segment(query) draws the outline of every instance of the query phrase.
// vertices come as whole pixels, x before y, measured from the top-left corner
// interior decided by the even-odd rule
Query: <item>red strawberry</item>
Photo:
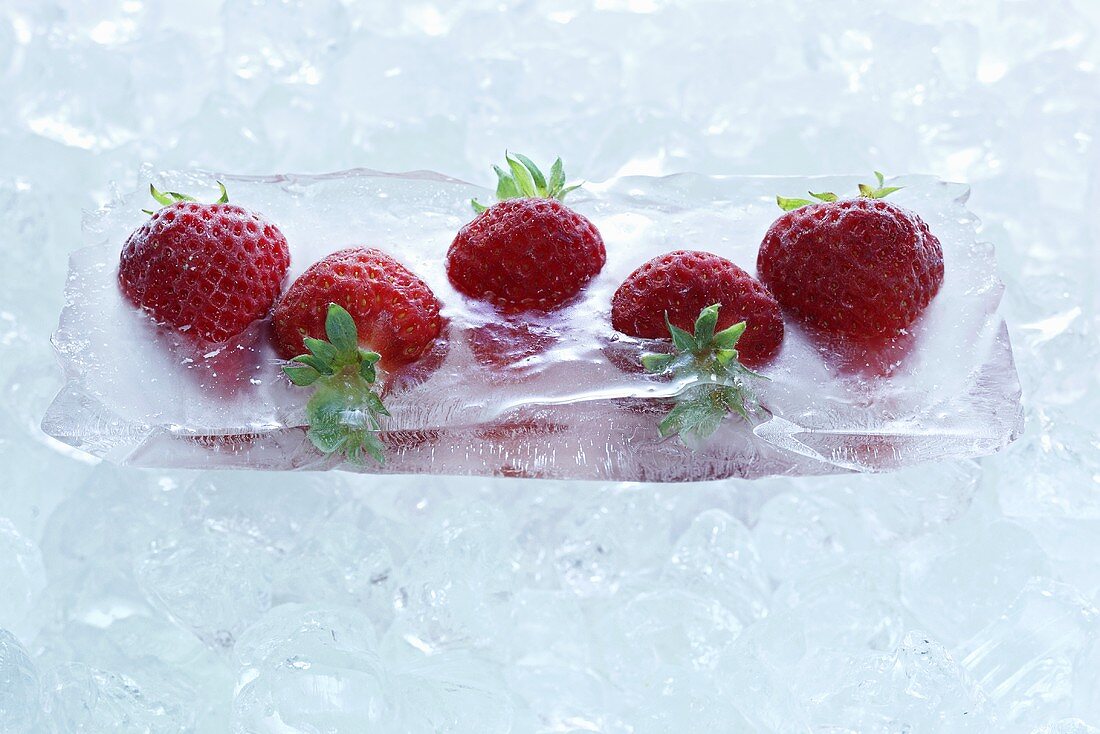
[[[627,277],[612,298],[611,325],[618,331],[631,336],[646,338],[666,338],[669,332],[665,319],[667,312],[668,322],[681,329],[690,330],[702,310],[715,303],[722,305],[716,329],[721,331],[741,321],[747,321],[747,326],[737,345],[739,360],[748,367],[764,363],[777,352],[784,336],[784,329],[777,301],[764,286],[731,261],[711,253],[681,250],[668,253],[646,262]]]
[[[759,251],[757,268],[763,282],[772,290],[781,305],[806,324],[822,331],[858,339],[889,337],[899,333],[914,322],[938,292],[944,277],[943,255],[939,241],[916,214],[880,199],[898,188],[884,187],[882,174],[878,174],[879,188],[860,185],[863,197],[839,201],[834,194],[813,194],[820,202],[778,197],[779,205],[789,211],[772,224]]]
[[[203,204],[181,194],[163,193],[150,186],[154,198],[164,206],[128,238],[121,255],[118,279],[123,293],[131,302],[149,312],[157,321],[170,326],[199,342],[222,343],[244,331],[250,323],[265,316],[278,296],[289,265],[289,252],[286,240],[279,229],[254,212],[229,203],[224,186],[218,203]]]
[[[567,187],[560,159],[554,162],[549,181],[527,157],[508,155],[510,174],[497,167],[499,180],[497,194],[501,202],[487,209],[474,201],[478,216],[458,232],[447,254],[446,267],[450,282],[464,295],[492,303],[504,312],[554,309],[575,296],[602,268],[606,260],[605,248],[599,232],[589,220],[559,202],[574,186]]]
[[[371,248],[350,248],[332,254],[312,265],[291,286],[276,306],[274,316],[275,342],[278,353],[288,359],[304,351],[303,337],[324,338],[327,305],[334,303],[349,311],[357,327],[360,344],[380,354],[383,366],[391,367],[416,361],[440,333],[439,303],[427,284],[393,258],[379,250]]]

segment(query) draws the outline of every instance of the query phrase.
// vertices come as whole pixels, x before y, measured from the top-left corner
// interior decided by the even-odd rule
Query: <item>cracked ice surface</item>
[[[528,345],[521,329],[493,331],[500,317],[455,292],[446,279],[442,260],[454,232],[469,219],[467,201],[492,194],[440,175],[351,172],[330,175],[253,178],[217,176],[232,188],[234,199],[274,218],[291,243],[292,277],[334,250],[360,243],[380,246],[421,274],[443,302],[444,333],[435,348],[408,369],[389,376],[382,390],[393,418],[386,421],[387,472],[669,481],[896,468],[921,461],[982,455],[1003,447],[1020,430],[1019,386],[1003,321],[997,311],[1002,292],[990,245],[976,241],[973,216],[965,209],[966,187],[922,177],[898,178],[897,204],[917,209],[943,244],[947,278],[923,317],[903,336],[876,349],[829,345],[791,322],[781,351],[761,372],[769,379],[756,389],[771,418],[753,427],[729,419],[705,446],[693,450],[678,440],[661,441],[656,429],[664,397],[685,386],[644,375],[638,368],[641,354],[661,346],[617,335],[609,326],[610,295],[626,275],[649,258],[679,247],[711,250],[752,268],[758,243],[778,212],[772,191],[856,190],[856,181],[843,177],[624,177],[592,185],[572,203],[602,230],[609,263],[576,301],[549,315],[529,316],[547,343]],[[69,382],[43,422],[47,433],[114,460],[159,467],[228,466],[275,469],[333,466],[309,446],[301,431],[306,393],[282,379],[265,321],[239,340],[205,357],[174,345],[121,297],[116,282],[118,251],[138,219],[145,192],[137,192],[100,212],[86,223],[86,237],[92,244],[74,254],[66,305],[55,340]],[[174,191],[211,186],[211,176],[163,173],[157,180]]]
[[[1088,0],[863,2],[613,0],[426,2],[203,0],[194,3],[9,1],[0,8],[0,309],[0,578],[0,732],[604,732],[981,732],[1083,734],[1100,729],[1100,567],[1098,256],[1100,7]],[[505,146],[544,160],[561,154],[571,172],[590,181],[676,173],[805,175],[915,172],[969,184],[978,240],[994,242],[1027,420],[1019,440],[993,457],[927,463],[888,474],[769,478],[684,485],[240,471],[142,470],[94,463],[36,428],[61,384],[48,339],[63,306],[68,257],[80,239],[79,216],[141,189],[151,171],[200,169],[262,175],[278,171],[437,170],[483,185]]]

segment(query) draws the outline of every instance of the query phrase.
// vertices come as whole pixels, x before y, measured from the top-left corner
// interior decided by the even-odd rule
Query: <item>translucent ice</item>
[[[236,637],[247,625],[270,607],[271,599],[270,569],[263,559],[246,547],[201,536],[185,536],[177,541],[166,543],[153,549],[138,559],[135,571],[139,581],[150,597],[182,625],[190,629],[211,647],[231,647]]]
[[[782,612],[792,626],[797,625],[802,630],[811,649],[819,648],[891,650],[897,645],[905,627],[905,615],[898,600],[898,569],[892,560],[876,556],[867,556],[822,573],[813,573],[798,577],[780,586],[774,596],[773,609]]]
[[[771,591],[767,577],[749,530],[740,521],[721,510],[714,509],[703,512],[695,518],[690,527],[678,540],[662,574],[663,580],[671,585],[721,600],[724,606],[735,613],[742,622],[749,623],[766,615]]]
[[[1047,725],[1036,728],[1029,734],[1098,734],[1100,729],[1090,725],[1080,719],[1072,718],[1070,719],[1063,719]]]
[[[296,731],[354,732],[372,728],[385,716],[384,679],[373,628],[368,618],[355,610],[338,608],[322,609],[292,604],[275,608],[243,633],[234,647],[235,655],[242,666],[241,685],[235,701],[235,732]]]
[[[38,671],[26,651],[9,631],[0,629],[0,734],[23,734],[29,731],[38,719],[40,707],[40,688]]]
[[[388,624],[393,615],[393,600],[396,566],[391,547],[378,532],[379,526],[374,524],[363,525],[341,515],[317,526],[314,534],[273,569],[273,594],[279,598],[300,601],[323,599],[362,609],[378,625]]]
[[[137,0],[0,0],[0,467],[0,513],[41,553],[49,584],[34,596],[18,653],[0,642],[0,732],[16,734],[135,731],[224,734],[237,723],[264,732],[318,734],[313,718],[360,733],[605,734],[936,732],[1095,734],[1100,723],[1100,633],[1095,622],[1029,597],[1030,620],[1013,601],[1035,574],[1076,586],[1074,607],[1100,603],[1100,483],[1097,195],[1100,190],[1100,4],[1094,0],[951,0],[809,3],[804,0],[489,0],[382,2],[367,0],[202,0],[161,4]],[[80,210],[88,211],[85,243],[113,248],[101,262],[113,267],[121,237],[139,221],[152,166],[243,172],[432,168],[483,184],[505,145],[520,146],[541,162],[561,153],[571,173],[588,180],[689,171],[705,174],[918,171],[973,184],[965,241],[994,241],[1027,417],[1025,433],[1009,449],[977,461],[929,461],[890,475],[795,477],[668,486],[421,476],[116,470],[42,436],[36,428],[62,377],[51,368],[50,333],[62,308],[68,256],[80,240]],[[727,608],[746,626],[711,669],[664,665],[656,689],[613,684],[606,664],[634,652],[592,633],[637,596],[679,590]],[[240,666],[232,648],[200,641],[183,601],[215,613],[236,603],[218,572],[250,579],[219,551],[190,578],[157,549],[196,546],[202,540],[269,570],[272,609],[290,600],[316,612],[354,607],[346,623],[329,623],[351,660],[346,673],[325,656],[324,640],[294,626],[263,633],[280,651]],[[752,221],[721,242],[684,215],[703,206],[692,193],[661,209],[646,188],[628,213],[681,219],[661,247],[724,247],[748,267],[782,178],[749,197]],[[414,621],[418,632],[436,615],[453,629],[479,630],[476,616],[453,626],[455,603],[490,612],[475,642],[456,636],[449,651],[423,656],[402,637],[411,629],[393,604],[397,588],[418,586],[450,595]],[[461,511],[474,503],[488,505],[495,548],[515,574],[507,585],[488,583],[485,556],[426,563],[418,550],[441,531],[484,528],[485,513]],[[265,189],[292,188],[280,202],[301,202],[349,185],[366,192],[365,176],[340,181],[230,182],[233,195],[266,210]],[[204,440],[191,465],[263,464],[231,441]],[[74,662],[136,684],[140,698],[52,674]],[[426,247],[441,249],[468,212],[460,184],[431,212],[447,217]],[[966,212],[910,179],[899,201],[921,212]],[[88,441],[132,427],[131,416],[75,413]],[[591,186],[575,204],[624,243],[603,202],[619,195]],[[154,430],[195,430],[173,418],[126,435],[118,452],[155,444]],[[389,247],[406,223],[378,221],[359,241]],[[470,596],[457,600],[442,579],[448,570],[475,576]],[[226,613],[259,630],[270,616],[248,605]],[[123,362],[149,344],[136,338],[101,351]],[[152,725],[152,709],[181,703],[191,715]],[[369,623],[399,661],[359,643]],[[382,721],[371,718],[376,666],[386,708]],[[172,581],[194,598],[163,600],[152,592]],[[212,177],[169,179],[203,197]],[[244,701],[250,683],[255,702],[273,701],[283,722]],[[166,579],[147,576],[148,559],[174,567]],[[488,463],[447,455],[447,472]],[[363,699],[332,696],[341,675]],[[49,700],[58,683],[74,697],[66,707]],[[95,209],[114,199],[108,231]],[[681,178],[637,185],[677,188],[694,177]],[[340,212],[377,199],[348,195]],[[312,669],[284,664],[294,654],[308,655]],[[927,630],[913,646],[902,632]]]
[[[713,670],[725,653],[731,649],[743,627],[735,615],[716,601],[678,590],[641,593],[612,613],[594,631],[603,650],[604,666],[612,680],[629,689],[651,689],[659,687],[665,677],[676,674],[674,670],[699,671]]]
[[[130,677],[78,664],[68,664],[49,671],[44,678],[44,686],[48,692],[44,704],[45,715],[56,731],[71,734],[112,731],[137,731],[152,734],[174,734],[190,729],[194,720],[194,713],[187,700],[174,693],[171,682],[165,681],[160,686],[140,685]]]
[[[476,505],[454,514],[412,554],[398,574],[394,584],[397,615],[391,635],[418,650],[428,652],[483,645],[494,637],[505,611],[501,603],[508,599],[513,586],[513,572],[505,545],[506,531],[502,514],[487,507]]]
[[[940,644],[923,633],[914,631],[907,634],[893,653],[822,653],[803,662],[804,676],[797,685],[812,704],[810,710],[818,730],[890,733],[899,731],[964,733],[989,731],[993,722],[987,711],[983,694],[962,668]]]
[[[872,546],[865,534],[861,531],[861,522],[855,514],[824,496],[787,493],[776,496],[761,508],[759,521],[753,531],[753,536],[765,567],[773,578],[781,580],[829,567],[844,556],[868,551]]]
[[[635,734],[679,734],[686,731],[699,732],[716,732],[720,731],[741,732],[758,731],[731,700],[713,687],[712,680],[702,673],[688,674],[678,671],[675,675],[668,675],[661,686],[653,691],[627,718],[632,722]]]
[[[0,594],[0,627],[22,631],[24,619],[30,610],[37,595],[45,586],[45,573],[40,552],[36,545],[19,533],[11,522],[0,516],[0,574],[3,590]]]
[[[658,563],[668,552],[670,522],[658,496],[642,488],[628,485],[611,485],[573,502],[564,517],[547,529],[556,546],[553,552],[553,561],[560,583],[580,597],[605,597],[634,582],[647,571],[649,565]]]
[[[515,710],[511,696],[497,667],[474,655],[464,652],[455,652],[428,656],[407,662],[393,670],[391,688],[393,720],[392,730],[418,734],[462,734],[473,731],[483,734],[511,734]]]
[[[1021,725],[1036,725],[1067,710],[1067,704],[1072,700],[1075,659],[1097,626],[1098,612],[1088,601],[1080,597],[1072,587],[1040,579],[1028,584],[1008,609],[988,625],[958,647],[958,659],[989,697],[1003,721]]]
[[[1048,575],[1049,561],[1032,536],[1018,525],[1006,520],[999,520],[989,524],[977,521],[951,526],[945,531],[919,539],[905,550],[908,563],[903,565],[901,580],[902,599],[924,627],[949,643],[959,641],[973,634],[981,623],[1004,610],[1016,597],[1032,577]]]
[[[590,185],[574,204],[598,225],[608,246],[609,263],[578,300],[554,315],[531,317],[556,337],[523,350],[489,347],[515,361],[482,358],[486,339],[523,339],[523,334],[492,334],[484,329],[500,317],[452,291],[441,259],[456,230],[469,219],[467,200],[489,192],[433,173],[389,174],[355,171],[326,176],[224,177],[235,200],[264,212],[281,227],[291,244],[293,275],[332,250],[362,242],[385,248],[426,279],[443,303],[448,330],[434,352],[388,378],[382,392],[393,415],[383,432],[389,458],[383,471],[668,480],[889,469],[928,459],[982,455],[997,450],[1015,437],[1019,422],[1018,386],[1005,330],[997,311],[1001,293],[990,245],[977,243],[964,187],[921,177],[900,178],[897,203],[918,210],[943,242],[948,276],[943,289],[911,333],[882,349],[836,349],[791,324],[781,354],[763,370],[770,380],[760,386],[761,401],[772,417],[753,426],[729,419],[715,436],[695,452],[677,440],[661,440],[654,426],[670,397],[689,385],[649,376],[632,367],[652,344],[615,335],[607,325],[610,294],[626,274],[647,258],[679,246],[714,250],[751,268],[762,233],[776,216],[775,191],[855,190],[854,178],[785,179],[680,175],[663,178],[626,177]],[[49,433],[90,452],[122,462],[162,466],[243,466],[278,469],[333,466],[307,442],[301,429],[306,393],[282,378],[262,324],[215,353],[190,354],[123,301],[115,281],[118,250],[141,218],[144,193],[123,197],[90,221],[86,232],[89,246],[73,255],[66,308],[55,341],[69,380],[42,425]],[[200,191],[214,184],[208,175],[165,173],[157,181],[175,190]]]

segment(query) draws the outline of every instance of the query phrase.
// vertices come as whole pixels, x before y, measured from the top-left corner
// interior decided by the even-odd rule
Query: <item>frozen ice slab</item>
[[[264,213],[282,229],[292,248],[291,278],[333,250],[353,245],[377,246],[393,254],[428,282],[444,304],[445,332],[435,351],[384,381],[383,396],[392,414],[383,435],[388,461],[354,468],[369,472],[457,474],[665,481],[889,470],[918,462],[990,454],[1013,440],[1021,427],[1020,389],[1004,322],[998,313],[1003,287],[997,276],[992,245],[976,241],[976,218],[965,209],[968,187],[919,176],[901,177],[892,200],[921,214],[942,242],[947,273],[942,290],[910,333],[884,346],[856,350],[822,342],[793,323],[757,394],[768,414],[753,425],[730,418],[705,445],[691,449],[676,438],[661,440],[656,427],[672,396],[689,385],[644,374],[636,367],[641,354],[660,344],[618,336],[609,326],[609,298],[623,278],[646,259],[677,248],[710,250],[752,270],[763,233],[780,213],[773,196],[823,190],[856,191],[856,177],[722,177],[682,174],[660,178],[625,177],[585,186],[569,202],[598,225],[608,248],[607,266],[577,300],[550,316],[503,324],[491,309],[461,297],[449,284],[441,261],[456,231],[471,218],[469,199],[492,200],[486,189],[430,172],[395,174],[354,170],[326,175],[249,177],[190,172],[165,173],[154,180],[164,188],[200,194],[224,180],[234,201]],[[308,391],[286,382],[262,322],[216,353],[194,354],[121,298],[116,282],[118,254],[129,233],[142,223],[149,194],[143,189],[121,197],[85,221],[86,246],[73,254],[66,303],[54,341],[67,381],[42,423],[47,433],[88,452],[120,463],[165,467],[333,468],[339,463],[313,449],[302,428]]]

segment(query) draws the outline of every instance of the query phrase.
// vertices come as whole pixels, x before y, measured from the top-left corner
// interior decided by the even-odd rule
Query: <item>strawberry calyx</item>
[[[645,354],[640,360],[646,371],[655,374],[670,374],[680,378],[692,378],[696,382],[676,397],[676,405],[658,426],[662,438],[677,434],[686,440],[692,438],[704,439],[714,433],[727,415],[733,412],[747,421],[760,410],[749,384],[751,378],[767,379],[743,366],[739,360],[736,345],[746,329],[747,323],[743,320],[715,334],[720,304],[714,304],[701,310],[692,334],[671,324],[666,313],[665,320],[673,341],[674,352],[667,354]]]
[[[358,343],[357,327],[351,315],[338,304],[329,303],[325,322],[326,340],[305,337],[303,341],[309,353],[295,356],[282,371],[295,386],[315,388],[305,408],[309,425],[307,435],[316,448],[326,454],[341,453],[352,463],[362,463],[364,453],[384,464],[383,444],[378,434],[382,417],[390,415],[373,388],[377,378],[376,365],[380,358],[378,353],[361,348]]]
[[[777,196],[776,201],[779,207],[785,211],[791,211],[809,205],[824,202],[832,202],[837,201],[839,197],[833,192],[808,192],[816,201],[808,199]],[[877,182],[877,187],[862,183],[858,185],[861,197],[875,199],[883,198],[903,188],[895,186],[891,187],[885,186],[885,176],[880,172],[874,172]]]
[[[496,165],[492,166],[498,178],[496,193],[498,201],[520,198],[551,198],[562,202],[568,193],[583,185],[583,183],[567,185],[562,161],[560,157],[556,158],[551,167],[549,176],[545,175],[532,160],[522,154],[506,152],[507,171]],[[477,215],[489,208],[472,198],[471,204]]]
[[[198,200],[190,195],[169,191],[163,192],[157,189],[154,184],[150,183],[150,195],[163,207],[184,201],[195,202]],[[226,188],[222,182],[218,181],[217,184],[220,190],[220,197],[213,203],[218,204],[224,204],[230,202]],[[143,213],[151,215],[155,212],[153,210],[142,209]]]

